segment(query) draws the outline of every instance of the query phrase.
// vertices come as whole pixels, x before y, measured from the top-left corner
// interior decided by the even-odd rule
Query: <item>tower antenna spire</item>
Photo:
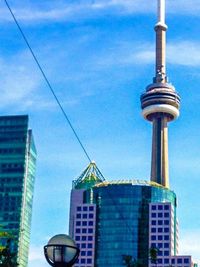
[[[157,0],[158,4],[157,5],[157,13],[158,21],[155,26],[156,36],[156,57],[155,76],[154,81],[163,83],[167,82],[166,69],[166,36],[167,26],[165,23],[165,0]]]
[[[165,187],[169,188],[168,161],[168,123],[171,121],[176,119],[179,115],[180,98],[175,89],[172,85],[167,82],[168,81],[166,73],[166,36],[167,26],[165,23],[165,0],[157,0],[158,6],[157,17],[158,15],[158,20],[155,26],[156,38],[156,53],[155,76],[152,84],[146,87],[146,92],[141,95],[141,104],[143,117],[147,120],[153,123],[152,147],[151,172],[151,181],[157,182]]]

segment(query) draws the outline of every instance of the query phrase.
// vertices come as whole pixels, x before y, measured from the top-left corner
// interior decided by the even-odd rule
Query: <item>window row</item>
[[[85,226],[89,225],[87,226],[93,226],[94,224],[94,222],[92,221],[76,221],[76,226],[82,226],[80,225]]]
[[[83,256],[92,256],[92,252],[90,249],[89,251],[81,250],[80,255]]]
[[[92,249],[93,248],[93,244],[91,243],[77,243],[78,248],[80,249],[85,248]]]
[[[90,214],[85,213],[81,214],[82,213],[77,213],[76,216],[77,219],[82,219],[80,218],[84,219],[88,219],[87,218],[91,219],[94,218],[94,214],[92,213],[88,213]]]
[[[156,217],[161,218],[165,217],[163,218],[169,218],[170,217],[170,213],[169,212],[159,213],[161,212],[158,213],[152,212],[151,215],[152,218],[156,218]]]
[[[152,205],[151,208],[153,210],[169,210],[170,209],[170,205]]]
[[[92,228],[86,229],[88,228],[81,228],[83,229],[78,228],[74,231],[77,233],[88,233],[92,234],[94,231],[94,229]]]
[[[88,240],[89,241],[93,241],[93,236],[80,236],[76,235],[75,238],[76,241],[80,241],[80,240],[84,241]]]
[[[168,220],[152,220],[151,223],[153,225],[169,225],[170,223],[170,221]]]
[[[89,259],[82,258],[80,259],[78,259],[76,263],[84,264],[88,263],[86,264],[92,264],[92,259],[88,258]]]
[[[94,206],[78,206],[77,209],[77,211],[94,211]]]
[[[172,259],[171,262],[173,264],[177,263],[180,264],[184,263],[185,264],[189,264],[190,262],[189,258],[178,258],[176,259]]]
[[[157,240],[161,241],[162,240],[166,240],[166,241],[170,239],[169,236],[170,235],[163,235],[165,236],[161,235],[152,235],[151,238],[151,240]]]
[[[151,243],[151,247],[160,249],[165,248],[169,248],[169,242],[165,242],[167,243]]]
[[[152,233],[156,233],[156,232],[161,233],[165,232],[163,233],[169,233],[169,228],[168,227],[162,228],[156,228],[152,227],[151,230]]]

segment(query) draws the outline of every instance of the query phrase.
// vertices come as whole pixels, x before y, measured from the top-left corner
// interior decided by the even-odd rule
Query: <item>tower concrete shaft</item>
[[[169,188],[169,183],[168,142],[168,122],[169,122],[177,118],[179,115],[180,98],[175,89],[172,85],[167,82],[166,67],[166,34],[167,26],[165,23],[165,0],[158,0],[158,21],[155,26],[156,38],[156,53],[155,76],[153,80],[153,83],[147,86],[145,93],[141,95],[141,104],[143,117],[147,120],[151,122],[153,126],[152,147],[151,172],[151,181],[157,182],[165,187]]]
[[[160,117],[156,118],[153,119],[153,126],[152,147],[152,152],[151,173],[151,181],[157,182],[158,183],[168,188],[169,188],[169,184],[168,163],[168,133],[167,120],[166,116],[162,115]]]

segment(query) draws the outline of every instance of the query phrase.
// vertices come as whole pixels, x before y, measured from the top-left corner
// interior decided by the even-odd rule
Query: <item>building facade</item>
[[[14,241],[13,251],[17,252],[17,260],[20,267],[26,267],[28,263],[28,256],[30,236],[33,195],[35,175],[36,155],[36,149],[34,143],[32,131],[28,129],[28,116],[24,115],[20,116],[1,116],[0,119],[0,204],[0,231],[9,233],[13,237]]]
[[[139,262],[141,266],[148,266],[149,262],[149,203],[154,202],[163,202],[170,203],[176,215],[176,196],[174,192],[155,183],[142,181],[130,180],[108,182],[104,180],[94,172],[96,167],[95,163],[91,163],[87,168],[88,172],[84,175],[82,174],[75,182],[71,194],[70,229],[70,234],[74,239],[81,250],[78,262],[75,265],[75,267],[92,267],[96,266],[100,267],[107,266],[120,267],[124,266],[123,256],[128,255]],[[174,228],[172,232],[176,232],[176,224],[174,220],[173,224]]]
[[[154,202],[149,204],[149,251],[154,248],[157,252],[157,259],[149,262],[149,267],[167,267],[171,266],[176,267],[192,267],[196,265],[192,261],[191,256],[187,255],[182,256],[178,254],[178,222],[176,217],[176,213],[172,204],[165,202]]]

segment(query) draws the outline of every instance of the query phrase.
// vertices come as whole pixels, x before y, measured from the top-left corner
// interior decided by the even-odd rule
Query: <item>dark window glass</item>
[[[158,205],[158,210],[163,210],[163,206],[162,205]]]
[[[163,223],[163,221],[162,220],[158,220],[158,225],[162,225]]]
[[[159,250],[158,252],[158,256],[162,256],[162,250]]]
[[[169,217],[169,213],[167,212],[165,212],[164,215],[164,217],[167,217],[165,218]]]
[[[80,226],[81,224],[80,220],[79,222],[78,220],[76,223],[76,226]]]
[[[86,247],[91,248],[93,247],[93,244],[92,243],[88,243],[88,246]]]
[[[163,240],[163,236],[158,236],[158,240]]]
[[[169,243],[164,243],[164,248],[169,248]]]
[[[152,205],[152,210],[156,210],[156,205]]]
[[[81,246],[81,248],[86,248],[86,243],[82,243]]]
[[[83,257],[81,260],[82,265],[84,262],[85,264],[85,259]]]
[[[161,233],[162,233],[162,228],[158,228],[158,232]]]
[[[178,258],[177,261],[178,264],[182,264],[182,259],[180,258]]]
[[[87,226],[87,221],[83,221],[82,224],[83,226]]]
[[[93,226],[93,221],[89,221],[89,226]]]
[[[175,264],[175,259],[172,259],[171,262],[173,264]]]
[[[169,220],[164,220],[164,224],[167,225],[169,225]]]
[[[80,233],[80,229],[78,227],[76,230],[76,233]]]
[[[81,256],[85,256],[86,255],[86,251],[82,250],[81,252]]]
[[[164,240],[169,240],[169,235],[165,235],[164,238]]]
[[[162,259],[158,259],[157,262],[160,264],[162,264]]]
[[[93,236],[88,236],[88,241],[92,241],[93,240]]]
[[[188,258],[184,258],[184,263],[187,264],[189,263],[189,259]]]
[[[164,263],[167,264],[169,264],[169,259],[164,259]]]
[[[169,251],[164,251],[164,256],[169,256]]]
[[[87,256],[92,256],[92,251],[88,250],[90,251],[87,251]]]
[[[89,217],[90,219],[94,217],[95,216],[91,213],[90,212]]]
[[[81,218],[81,214],[79,213],[77,213],[76,218],[80,219]]]
[[[86,229],[84,227],[82,230],[82,233],[86,233]]]
[[[86,207],[85,205],[83,208],[83,211],[87,211],[88,209],[87,205]]]
[[[164,208],[165,210],[169,210],[169,205],[165,205]]]
[[[92,263],[92,259],[87,259],[87,263],[90,264]]]
[[[86,241],[86,236],[82,236],[82,240],[85,241]]]
[[[163,214],[162,213],[158,213],[158,217],[161,218],[163,217]]]
[[[156,225],[156,221],[154,220],[152,220],[152,225]]]
[[[92,207],[91,205],[89,208],[89,211],[93,211],[94,209],[93,205]]]
[[[78,241],[80,240],[80,236],[75,236],[75,240]]]
[[[77,208],[77,211],[81,211],[81,207],[79,205]]]
[[[152,235],[151,238],[151,240],[156,240],[156,236],[154,235]]]
[[[167,233],[169,232],[169,228],[164,228],[164,232]]]
[[[152,218],[156,218],[156,213],[152,213],[152,217],[151,215]]]
[[[87,214],[83,214],[83,219],[86,219],[87,218]]]
[[[156,228],[152,228],[151,231],[153,233],[157,232],[156,231]]]

